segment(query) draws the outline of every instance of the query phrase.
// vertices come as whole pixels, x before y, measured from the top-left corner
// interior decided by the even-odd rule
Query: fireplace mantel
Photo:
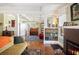
[[[63,28],[67,28],[74,29],[79,29],[79,26],[63,26]]]
[[[66,39],[74,42],[79,44],[79,28],[76,29],[72,28],[73,29],[69,28],[64,28],[64,39]]]
[[[79,48],[79,27],[75,27],[69,28],[71,27],[65,27],[64,30],[64,49],[65,53],[68,53],[67,49],[68,51],[68,45],[70,50],[71,49],[72,49],[69,45],[68,40],[70,43],[71,41],[73,45],[75,45],[76,46],[77,44]],[[73,44],[73,43],[74,43],[75,44]],[[75,47],[75,49],[76,49],[76,48]],[[79,50],[78,49],[78,51],[79,51]]]

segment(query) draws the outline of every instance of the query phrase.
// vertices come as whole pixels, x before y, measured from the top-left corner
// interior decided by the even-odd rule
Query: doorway
[[[19,26],[19,35],[25,38],[27,36],[29,36],[29,25],[26,23],[20,23]]]

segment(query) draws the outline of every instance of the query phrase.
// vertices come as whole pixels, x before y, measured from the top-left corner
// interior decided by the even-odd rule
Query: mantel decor
[[[79,3],[75,3],[71,5],[71,21],[74,21],[79,20]]]

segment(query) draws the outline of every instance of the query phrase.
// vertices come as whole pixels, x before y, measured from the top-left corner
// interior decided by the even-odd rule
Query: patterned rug
[[[57,55],[63,55],[64,54],[63,49],[60,45],[57,44],[53,44],[51,45],[54,50],[54,54]]]
[[[26,36],[26,40],[29,41],[40,41],[39,37],[37,36]]]
[[[22,55],[43,55],[43,51],[42,53],[41,49],[30,49],[26,48],[24,52],[23,51]]]

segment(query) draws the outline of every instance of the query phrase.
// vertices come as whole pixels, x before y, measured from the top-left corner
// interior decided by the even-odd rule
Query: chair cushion
[[[15,36],[14,39],[14,44],[23,43],[24,41],[24,39],[20,36]]]

